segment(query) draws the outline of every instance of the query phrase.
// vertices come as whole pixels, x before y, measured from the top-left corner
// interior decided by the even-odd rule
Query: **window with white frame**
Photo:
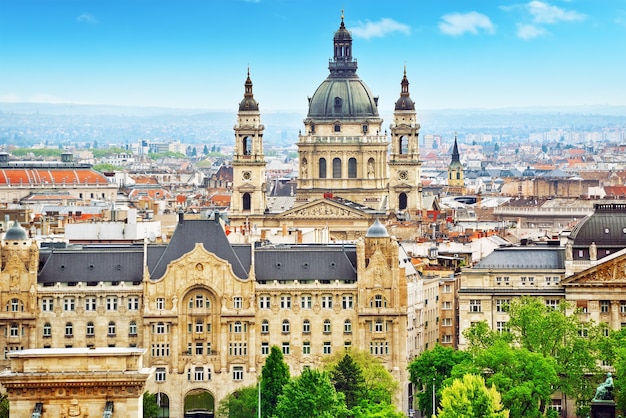
[[[233,298],[233,308],[236,309],[242,309],[242,297],[240,296],[236,296],[234,297]]]
[[[472,299],[471,301],[470,299],[469,308],[470,312],[472,312],[477,313],[482,312],[481,300],[476,299]]]
[[[444,327],[448,327],[452,326],[452,318],[443,318],[441,322],[441,325]]]
[[[452,302],[450,301],[443,301],[441,305],[442,306],[442,310],[451,310],[452,308]]]
[[[202,319],[198,319],[195,323],[195,328],[194,326],[195,333],[203,333],[204,331],[204,322]]]
[[[165,382],[166,380],[167,373],[166,372],[166,368],[162,367],[157,367],[155,371],[155,381],[158,382]]]
[[[444,334],[442,337],[442,343],[452,343],[452,335],[450,334]]]
[[[559,300],[557,299],[546,299],[545,301],[547,309],[548,308],[553,309],[553,310],[558,308],[559,304]]]
[[[118,298],[116,297],[109,296],[106,300],[106,306],[108,311],[115,311],[117,310],[118,302]]]
[[[262,309],[269,309],[271,308],[271,304],[270,300],[271,300],[269,295],[261,295],[259,298],[259,308]]]
[[[374,300],[374,306],[372,307],[379,308],[383,307],[383,296],[381,295],[375,295]]]
[[[504,312],[508,312],[510,303],[510,299],[496,299],[496,312],[500,312],[500,313]]]
[[[333,302],[332,299],[332,295],[322,295],[321,300],[321,307],[324,309],[332,309]]]
[[[261,333],[264,334],[268,334],[269,332],[269,323],[267,320],[263,320],[261,324]]]
[[[242,366],[233,366],[233,380],[238,381],[239,381],[243,380],[244,376],[244,370]]]
[[[116,326],[115,322],[111,321],[108,324],[108,336],[115,336],[116,332]]]
[[[282,333],[285,334],[289,333],[290,331],[290,322],[286,319],[282,321]]]
[[[267,342],[263,342],[261,345],[261,354],[264,355],[268,355],[269,353],[269,343]]]
[[[310,355],[311,351],[310,341],[304,341],[302,345],[302,354],[306,355]]]
[[[244,328],[244,327],[242,323],[243,322],[237,321],[232,324],[232,332],[237,333],[235,334],[240,334]]]
[[[23,305],[20,300],[16,298],[12,298],[10,303],[11,307],[11,312],[16,312],[20,311],[20,304],[21,306],[21,311],[23,311]]]
[[[347,319],[345,320],[344,321],[344,332],[345,334],[349,334],[352,333],[352,324],[351,320]]]
[[[165,298],[156,298],[156,309],[159,310],[164,310],[165,308]]]
[[[43,327],[43,337],[51,337],[51,324],[49,323],[45,323]]]
[[[508,331],[508,321],[497,321],[496,324],[496,331],[499,333],[503,333]]]
[[[374,331],[377,332],[382,332],[383,330],[383,322],[381,319],[377,319],[374,324]]]
[[[302,295],[301,298],[301,308],[304,309],[311,309],[312,307],[312,296],[310,295]]]
[[[606,300],[601,300],[600,303],[600,312],[603,313],[609,313],[610,309],[610,301]]]
[[[127,298],[127,309],[130,310],[134,311],[139,310],[139,297],[135,296],[131,296]]]
[[[73,325],[71,322],[67,322],[65,325],[65,337],[73,337]]]
[[[620,313],[622,314],[626,314],[626,301],[620,301]]]
[[[201,342],[196,342],[195,345],[195,354],[198,355],[203,355],[204,351],[204,344]]]
[[[331,348],[331,342],[324,342],[323,345],[323,354],[331,354],[332,349]]]
[[[290,343],[288,342],[283,342],[282,345],[282,351],[283,355],[289,355],[290,353]]]
[[[280,308],[283,309],[291,309],[291,296],[289,295],[281,295],[280,298]]]
[[[452,286],[449,284],[444,284],[442,287],[442,293],[451,293],[452,291]]]
[[[496,284],[500,285],[501,284],[508,285],[510,282],[510,277],[508,276],[496,276]]]
[[[169,357],[170,353],[170,348],[169,344],[165,343],[165,344],[156,343],[151,345],[151,356],[154,357]]]
[[[42,299],[42,311],[46,312],[50,312],[53,311],[54,307],[53,298],[52,298],[47,297]]]
[[[137,334],[137,322],[135,321],[131,321],[129,324],[129,335],[132,336],[136,336]]]
[[[64,311],[74,311],[75,309],[75,298],[71,297],[66,297],[68,298],[64,298]]]
[[[308,334],[310,333],[310,321],[307,319],[306,318],[303,322],[303,333]]]
[[[345,309],[353,309],[354,305],[353,295],[343,295],[342,298],[342,308]]]
[[[194,306],[196,309],[200,309],[204,308],[204,297],[202,294],[198,294],[196,295],[195,296],[195,301]]]
[[[19,327],[17,323],[12,323],[10,326],[10,334],[8,334],[12,337],[18,337],[19,335]]]
[[[95,334],[95,328],[94,323],[90,321],[90,322],[87,323],[86,328],[86,335],[89,337],[93,337]]]
[[[323,332],[327,334],[331,332],[331,322],[329,319],[325,319],[323,323]]]
[[[194,380],[197,381],[203,381],[204,379],[204,368],[202,367],[195,367],[194,374]]]
[[[86,297],[85,300],[85,311],[95,311],[96,309],[96,297]]]

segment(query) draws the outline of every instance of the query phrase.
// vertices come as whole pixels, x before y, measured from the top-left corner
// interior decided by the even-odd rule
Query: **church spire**
[[[252,81],[250,77],[250,69],[248,66],[247,77],[245,84],[244,99],[240,103],[239,107],[239,111],[259,111],[258,104],[254,98],[253,91],[253,85]]]
[[[458,149],[457,138],[455,134],[454,146],[453,147],[452,155],[451,164],[457,163],[460,164],[460,158]]]
[[[348,74],[352,74],[356,73],[357,67],[357,63],[353,60],[352,53],[352,37],[350,33],[345,27],[343,10],[342,9],[340,28],[334,33],[334,49],[333,60],[329,64],[330,76],[340,76],[344,77]]]

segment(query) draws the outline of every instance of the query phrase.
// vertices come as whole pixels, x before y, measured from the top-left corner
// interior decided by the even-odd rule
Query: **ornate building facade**
[[[143,364],[155,372],[146,382],[146,390],[158,394],[164,415],[181,417],[192,409],[214,411],[220,400],[238,388],[256,383],[271,346],[280,346],[293,375],[299,374],[304,367],[318,367],[323,356],[346,349],[365,350],[378,357],[402,386],[396,401],[403,411],[409,411],[412,391],[407,376],[407,364],[418,352],[421,280],[405,251],[377,220],[372,224],[363,238],[350,245],[231,245],[219,220],[188,220],[180,213],[174,235],[167,244],[81,246],[39,250],[17,223],[7,232],[1,248],[2,262],[0,296],[3,308],[0,317],[0,336],[5,355],[0,361],[0,366],[9,367],[12,350],[34,349],[53,354],[58,350],[131,348],[144,349]],[[44,411],[56,411],[64,406],[63,402],[41,403]],[[28,402],[26,392],[10,392],[12,402]],[[3,380],[9,386],[22,377],[10,376]],[[81,392],[80,403],[89,402],[88,394]]]
[[[299,164],[299,174],[293,200],[276,208],[266,197],[262,135],[263,130],[258,104],[252,95],[252,83],[249,76],[246,81],[244,97],[240,104],[235,130],[234,189],[229,218],[232,226],[250,229],[251,225],[261,228],[272,228],[284,225],[297,228],[299,219],[305,219],[308,226],[328,227],[332,237],[339,239],[353,239],[363,235],[375,218],[385,218],[391,214],[400,214],[403,219],[420,219],[422,209],[421,166],[418,142],[420,125],[417,121],[415,105],[410,96],[406,69],[402,78],[400,96],[395,104],[393,120],[390,126],[391,145],[378,110],[378,99],[357,73],[357,61],[353,58],[352,36],[345,26],[343,19],[333,38],[333,59],[328,63],[330,73],[309,99],[308,113],[297,141]],[[294,210],[309,214],[303,218],[294,215]]]

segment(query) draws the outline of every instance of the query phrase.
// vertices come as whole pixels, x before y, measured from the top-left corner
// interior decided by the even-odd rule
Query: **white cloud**
[[[19,96],[17,94],[13,93],[6,93],[4,94],[0,94],[0,102],[17,103],[21,101]]]
[[[477,12],[463,13],[465,14],[459,13],[447,14],[442,17],[438,25],[441,32],[447,35],[456,36],[462,35],[466,33],[478,34],[481,30],[490,34],[495,33],[495,27],[488,16]]]
[[[517,36],[522,39],[529,40],[527,39],[532,39],[543,36],[550,33],[543,28],[538,26],[527,24],[517,24]]]
[[[406,25],[389,18],[383,18],[377,22],[366,21],[365,23],[359,22],[356,26],[351,28],[350,31],[354,36],[366,39],[378,37],[383,37],[394,32],[400,32],[406,34],[410,34],[410,27]]]
[[[548,24],[557,23],[561,21],[579,21],[584,19],[585,15],[576,11],[563,9],[538,0],[534,0],[527,4],[528,9],[535,23],[539,23]]]
[[[83,23],[94,24],[98,23],[94,16],[88,13],[83,13],[77,17],[77,21],[80,23]]]

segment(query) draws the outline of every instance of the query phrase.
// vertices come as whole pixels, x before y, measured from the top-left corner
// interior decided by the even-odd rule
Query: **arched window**
[[[251,197],[249,193],[244,193],[242,198],[242,202],[243,210],[251,210]]]
[[[137,325],[136,321],[131,321],[129,325],[129,334],[130,336],[134,336],[137,335]]]
[[[325,319],[323,325],[323,332],[326,333],[330,333],[331,331],[331,321],[327,319]]]
[[[43,327],[43,337],[51,337],[51,324],[49,323],[45,323]]]
[[[116,326],[115,322],[111,321],[108,324],[108,335],[110,336],[114,336],[116,333]]]
[[[357,162],[356,158],[350,158],[348,161],[348,177],[351,178],[356,178],[357,176]]]
[[[457,172],[456,175],[456,179],[459,180],[460,178],[460,172]]]
[[[407,203],[408,199],[406,193],[403,192],[399,194],[398,201],[398,208],[401,210],[405,210],[407,207]]]
[[[306,318],[303,322],[303,333],[308,334],[310,333],[310,321],[307,319]]]
[[[251,147],[252,149],[252,138],[247,136],[243,138],[243,144],[242,142],[243,148],[242,146],[244,155],[251,155],[252,152]]]
[[[341,178],[342,176],[342,162],[340,158],[335,158],[334,157],[332,165],[333,164],[332,170],[333,170],[332,174],[333,178]]]
[[[290,331],[290,325],[289,321],[285,319],[282,323],[282,332],[285,333],[289,333]]]
[[[408,138],[405,136],[401,136],[399,139],[399,153],[404,155],[407,154],[408,154]]]
[[[73,325],[71,322],[67,322],[65,325],[65,337],[73,337]]]
[[[269,332],[269,323],[267,320],[263,320],[261,324],[261,333],[264,334],[268,334]]]
[[[327,176],[327,172],[326,159],[324,158],[320,158],[319,161],[319,178],[326,178]]]
[[[234,324],[234,333],[241,333],[242,331],[242,323],[238,321],[237,320]]]
[[[10,334],[8,334],[12,337],[16,337],[19,336],[19,327],[17,323],[12,323],[10,326]]]
[[[95,332],[95,327],[93,322],[88,322],[86,326],[86,335],[89,336],[94,336]]]
[[[352,325],[351,320],[347,319],[344,322],[344,333],[351,333],[352,331]]]

